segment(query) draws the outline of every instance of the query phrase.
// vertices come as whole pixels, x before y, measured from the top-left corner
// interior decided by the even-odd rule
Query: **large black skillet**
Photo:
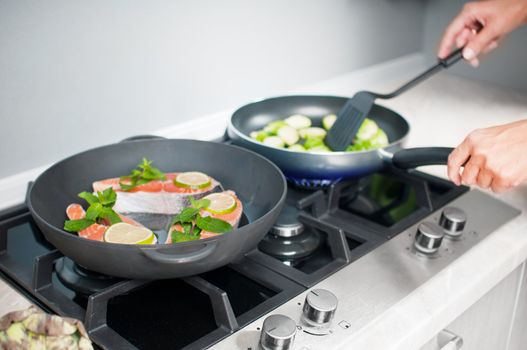
[[[243,106],[231,116],[228,127],[228,136],[232,139],[233,143],[260,153],[280,167],[287,179],[299,185],[310,187],[326,186],[344,179],[361,177],[377,171],[386,166],[395,166],[399,168],[411,168],[422,165],[445,164],[452,148],[433,147],[410,149],[401,149],[410,130],[408,122],[399,114],[379,105],[374,105],[368,117],[376,121],[387,134],[390,144],[383,149],[355,152],[343,152],[321,153],[298,152],[267,146],[249,137],[250,132],[261,129],[271,121],[282,119],[294,114],[306,115],[313,120],[315,126],[321,126],[322,119],[325,115],[337,113],[347,101],[347,97],[304,95],[306,96],[285,96],[266,99]]]
[[[72,260],[88,269],[113,276],[138,279],[158,279],[179,277],[198,274],[229,263],[255,247],[275,222],[283,204],[286,193],[286,182],[284,176],[274,164],[258,154],[236,146],[192,140],[144,140],[109,145],[83,152],[56,163],[39,176],[30,189],[27,204],[34,219],[48,241]],[[164,171],[200,171],[208,174],[221,182],[224,188],[234,190],[244,205],[245,224],[230,232],[216,237],[195,241],[172,244],[142,245],[115,244],[88,240],[63,230],[66,206],[73,202],[82,202],[76,194],[91,189],[92,181],[128,174],[144,157],[153,160],[155,166]]]

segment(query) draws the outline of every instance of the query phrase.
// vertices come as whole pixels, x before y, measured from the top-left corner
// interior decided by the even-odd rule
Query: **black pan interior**
[[[284,119],[293,114],[299,114],[307,116],[313,120],[314,126],[322,126],[321,122],[323,117],[329,114],[337,114],[340,109],[348,99],[344,97],[328,96],[285,96],[268,99],[247,105],[237,110],[232,117],[232,123],[235,128],[247,136],[253,131],[261,129],[270,122],[275,120]],[[376,121],[379,125],[386,133],[391,143],[398,141],[407,135],[409,131],[409,125],[403,117],[393,111],[378,105],[374,105],[368,117]]]
[[[278,203],[285,192],[285,180],[275,166],[259,155],[237,147],[209,142],[189,140],[146,140],[110,145],[91,150],[68,158],[54,165],[37,179],[30,192],[30,201],[34,213],[57,229],[62,229],[65,218],[65,209],[71,202],[86,203],[76,195],[83,191],[91,191],[93,181],[126,175],[145,157],[154,161],[153,165],[165,172],[200,171],[206,173],[221,182],[224,188],[234,190],[244,205],[244,214],[247,218],[246,222],[253,222],[267,213]]]

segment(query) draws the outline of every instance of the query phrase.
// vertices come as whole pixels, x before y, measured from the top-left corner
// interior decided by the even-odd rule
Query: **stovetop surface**
[[[354,182],[341,183],[323,190],[317,190],[289,187],[286,206],[298,212],[298,221],[305,227],[304,232],[314,233],[320,242],[315,252],[294,261],[288,261],[265,253],[257,248],[232,264],[200,275],[186,278],[160,281],[134,281],[115,279],[105,282],[100,290],[76,292],[60,272],[65,265],[71,268],[73,264],[45,240],[24,204],[0,213],[0,271],[2,276],[42,308],[50,312],[83,320],[94,343],[102,348],[164,349],[168,348],[201,349],[213,344],[289,300],[303,291],[356,260],[465,192],[467,188],[454,186],[447,181],[415,171],[405,172],[391,169]],[[300,239],[301,235],[286,240]]]

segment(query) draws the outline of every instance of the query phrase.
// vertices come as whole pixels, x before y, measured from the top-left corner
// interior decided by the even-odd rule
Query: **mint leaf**
[[[120,186],[123,191],[128,191],[140,185],[142,185],[154,180],[166,180],[166,177],[163,172],[156,168],[151,166],[152,163],[153,162],[143,157],[142,163],[137,166],[137,169],[133,169],[129,175],[120,177]],[[122,181],[129,181],[129,183],[125,183]]]
[[[122,222],[121,218],[120,217],[113,209],[104,207],[106,208],[103,208],[100,214],[100,217],[104,219],[107,219],[110,223],[112,225],[116,223]]]
[[[102,213],[103,207],[100,203],[95,203],[91,205],[90,205],[87,210],[86,212],[85,219],[91,220],[95,221],[98,216]]]
[[[97,196],[94,195],[88,192],[82,192],[77,196],[87,201],[90,205],[86,211],[85,217],[83,219],[75,220],[66,220],[64,226],[64,230],[72,232],[78,232],[103,219],[108,220],[112,225],[122,221],[119,216],[112,208],[118,196],[113,189],[110,187],[101,192],[97,192]]]
[[[179,214],[175,215],[172,221],[172,225],[179,223],[188,223],[192,222],[195,218],[196,214],[198,214],[199,210],[199,209],[194,208],[190,207],[187,207],[182,210]]]
[[[77,196],[85,200],[91,205],[100,202],[98,197],[94,195],[91,193],[85,191],[80,193]]]
[[[223,233],[229,231],[233,229],[231,225],[227,222],[223,220],[214,218],[209,216],[207,217],[201,217],[199,214],[196,220],[196,225],[202,230],[211,232],[216,233]]]
[[[199,227],[195,226],[194,227],[192,231],[192,235],[199,236],[202,230]]]
[[[189,207],[182,210],[182,211],[179,215],[179,219],[181,223],[191,222],[195,217],[197,213],[198,215],[199,209]]]
[[[207,208],[210,204],[210,200],[205,198],[199,199],[200,200],[196,200],[192,197],[189,197],[192,207],[196,208],[197,209]]]
[[[90,226],[96,222],[94,220],[86,219],[79,219],[77,220],[66,220],[64,226],[64,230],[71,232],[78,232]]]
[[[164,179],[164,175],[162,172],[155,168],[152,168],[148,167],[143,170],[142,178],[149,180]]]
[[[191,241],[199,239],[199,236],[186,234],[184,232],[180,232],[180,231],[175,230],[171,232],[172,243],[176,243],[180,242]]]
[[[129,184],[126,184],[122,182],[119,182],[119,183],[121,190],[126,191],[128,191],[132,189],[137,186],[137,184],[133,182]]]
[[[192,227],[192,224],[190,223],[185,223],[181,225],[183,228],[184,233],[187,235],[189,235],[191,231]]]
[[[117,198],[117,194],[115,192],[112,187],[110,187],[101,192],[97,192],[97,194],[101,204],[105,206],[113,206]]]

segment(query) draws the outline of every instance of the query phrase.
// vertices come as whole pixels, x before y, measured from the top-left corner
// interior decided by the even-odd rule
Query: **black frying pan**
[[[261,129],[272,121],[282,119],[294,114],[300,114],[310,117],[314,122],[314,126],[321,126],[322,118],[329,114],[336,114],[347,101],[347,97],[323,96],[285,96],[267,99],[246,105],[240,108],[232,115],[228,127],[228,136],[232,139],[233,143],[260,153],[280,167],[287,179],[299,185],[310,187],[326,186],[344,179],[361,177],[377,171],[388,165],[404,168],[412,168],[423,165],[445,164],[452,148],[434,147],[427,148],[401,149],[410,129],[408,122],[397,113],[389,109],[378,105],[374,105],[368,117],[374,120],[387,134],[390,144],[383,149],[355,152],[343,152],[321,153],[297,152],[268,146],[253,139],[248,135],[253,131]]]
[[[262,156],[239,147],[209,142],[186,140],[143,140],[110,145],[83,152],[56,163],[39,176],[29,191],[28,206],[34,219],[48,241],[64,254],[85,268],[109,275],[126,278],[145,279],[173,278],[197,274],[229,263],[255,247],[275,222],[283,204],[286,193],[285,178],[277,167]],[[83,202],[76,194],[90,189],[94,180],[127,175],[144,157],[153,160],[155,166],[166,172],[177,171],[201,171],[220,181],[224,188],[234,190],[243,204],[245,220],[238,229],[212,238],[175,244],[137,245],[113,244],[85,239],[61,229],[66,219],[65,208],[72,202]]]

